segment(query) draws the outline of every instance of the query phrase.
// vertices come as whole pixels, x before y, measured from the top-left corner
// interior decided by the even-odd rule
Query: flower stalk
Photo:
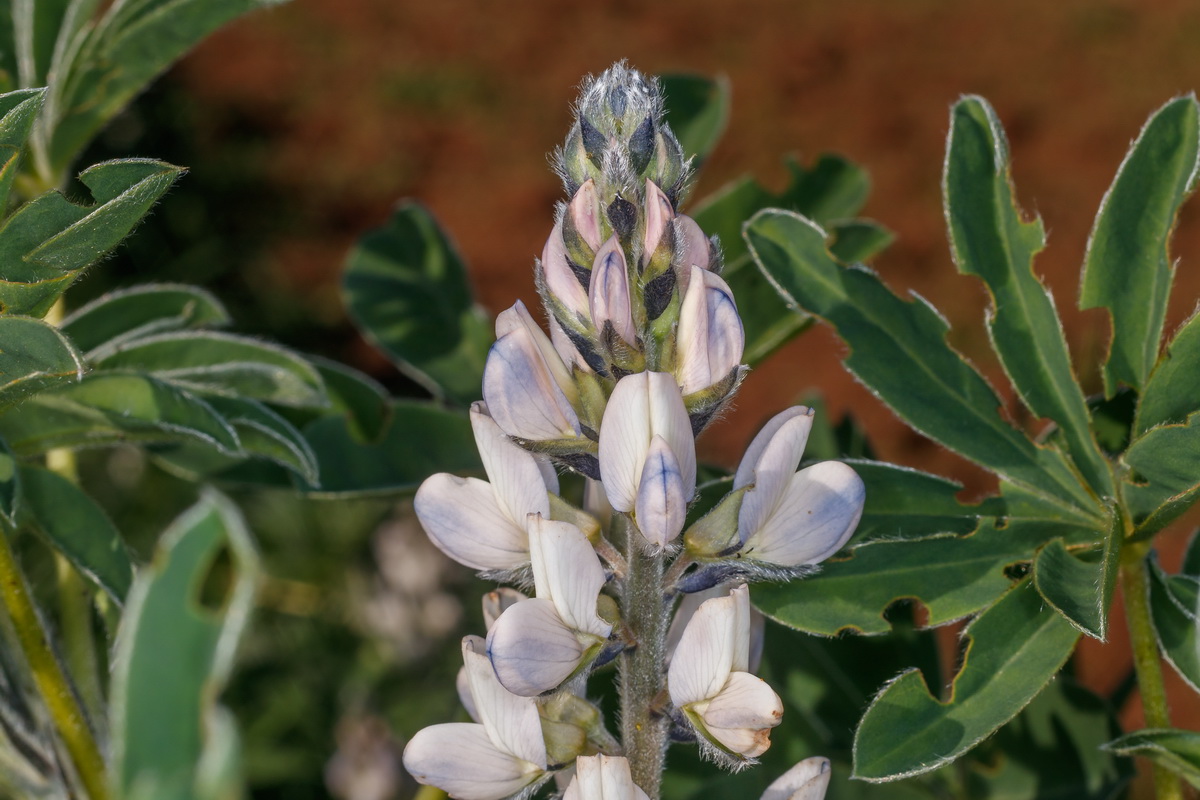
[[[1132,542],[1126,544],[1121,555],[1120,577],[1138,687],[1147,728],[1167,729],[1171,727],[1170,716],[1157,640],[1150,614],[1149,599],[1149,579],[1147,558],[1150,548],[1150,542]],[[1153,776],[1157,800],[1182,800],[1183,794],[1179,776],[1162,766],[1153,764]]]

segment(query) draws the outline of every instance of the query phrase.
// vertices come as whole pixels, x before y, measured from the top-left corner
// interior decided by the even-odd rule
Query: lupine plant
[[[768,748],[770,731],[782,721],[783,701],[754,671],[754,628],[746,581],[798,577],[841,548],[859,522],[865,498],[861,478],[842,462],[826,461],[797,471],[812,424],[812,410],[798,405],[775,416],[749,446],[727,495],[708,513],[687,527],[688,508],[698,489],[695,438],[728,406],[742,379],[745,336],[732,292],[721,276],[722,254],[691,217],[677,212],[690,176],[684,151],[666,123],[657,82],[619,63],[584,87],[575,122],[555,161],[567,193],[535,271],[551,334],[544,333],[521,302],[499,315],[483,375],[483,401],[470,408],[473,430],[489,481],[436,474],[415,493],[415,511],[433,542],[450,557],[499,580],[532,588],[532,598],[513,590],[488,595],[488,638],[464,638],[463,701],[477,721],[424,728],[408,743],[403,761],[415,778],[466,800],[492,800],[529,792],[556,776],[570,797],[659,798],[668,743],[693,740],[708,758],[734,771],[753,764]],[[593,671],[616,659],[621,737],[614,737],[586,692]],[[827,760],[804,761],[771,791],[794,798],[821,798],[829,778]],[[581,508],[561,499],[556,467],[576,471],[587,480]],[[675,604],[681,593],[711,594],[700,604]]]

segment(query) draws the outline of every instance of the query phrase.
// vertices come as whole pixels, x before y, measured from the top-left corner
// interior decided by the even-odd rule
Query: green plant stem
[[[60,552],[55,557],[63,654],[70,674],[88,711],[96,718],[102,713],[103,698],[91,611],[93,598],[93,587]],[[46,467],[77,486],[79,482],[76,454],[71,449],[59,448],[48,451],[46,458]],[[46,314],[46,321],[59,327],[65,316],[65,299],[61,295]]]
[[[614,515],[613,526],[624,527],[628,570],[624,585],[623,620],[635,639],[636,645],[623,653],[620,678],[622,742],[633,780],[653,800],[659,799],[669,722],[661,710],[665,699],[665,679],[663,673],[668,616],[663,597],[664,553],[648,553],[641,535],[624,515]]]
[[[36,611],[25,578],[18,565],[7,535],[0,535],[0,592],[37,687],[80,780],[90,800],[106,800],[108,795],[104,761],[78,699],[50,645],[45,628]]]
[[[1129,628],[1139,691],[1147,728],[1170,728],[1171,724],[1157,641],[1150,616],[1148,572],[1146,558],[1149,548],[1149,542],[1127,543],[1121,557],[1121,578],[1126,615]],[[1157,800],[1183,800],[1182,788],[1178,776],[1161,766],[1154,765],[1153,772]]]

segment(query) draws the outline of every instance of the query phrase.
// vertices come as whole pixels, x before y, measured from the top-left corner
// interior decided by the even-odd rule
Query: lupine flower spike
[[[762,617],[752,610],[746,580],[802,574],[846,544],[865,503],[862,483],[849,467],[832,461],[798,470],[812,415],[800,406],[779,414],[755,438],[736,472],[731,493],[690,529],[683,526],[697,494],[696,436],[727,408],[743,377],[744,332],[735,297],[721,273],[720,245],[679,209],[689,178],[688,161],[665,119],[657,82],[620,63],[586,85],[577,106],[577,119],[555,159],[566,190],[534,273],[547,327],[519,302],[499,315],[483,378],[483,402],[472,407],[471,420],[487,481],[440,474],[427,479],[417,492],[414,509],[432,540],[450,557],[493,578],[518,583],[533,596],[501,587],[484,598],[487,639],[466,638],[458,692],[474,722],[432,726],[416,734],[405,749],[404,764],[417,779],[465,800],[528,796],[553,775],[566,800],[658,800],[668,740],[694,740],[716,763],[734,770],[748,766],[770,746],[770,730],[781,723],[782,705],[777,694],[752,672],[762,641]],[[828,783],[828,761],[809,759],[774,782],[763,800],[820,800]],[[598,707],[588,700],[588,682],[597,667],[619,657],[621,740],[607,733]],[[586,480],[580,509],[561,496],[556,470],[581,473]]]

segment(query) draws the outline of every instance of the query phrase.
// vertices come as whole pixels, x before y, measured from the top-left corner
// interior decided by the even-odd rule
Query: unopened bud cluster
[[[773,418],[749,446],[726,497],[685,532],[686,513],[696,494],[695,438],[729,402],[742,379],[743,329],[731,291],[721,276],[721,250],[678,207],[689,173],[682,149],[664,121],[662,98],[655,82],[620,63],[586,85],[557,165],[568,192],[535,272],[547,316],[548,336],[520,302],[500,315],[484,375],[483,400],[471,408],[471,421],[488,481],[442,474],[430,477],[417,492],[414,509],[435,545],[461,563],[533,592],[500,589],[484,598],[488,637],[464,639],[460,694],[475,723],[433,726],[418,733],[405,750],[405,764],[414,777],[466,800],[491,800],[529,792],[556,775],[567,798],[655,798],[667,739],[698,742],[707,756],[735,770],[752,762],[769,747],[769,732],[782,718],[782,702],[753,672],[755,616],[744,581],[800,575],[841,548],[857,525],[864,499],[862,481],[844,463],[824,462],[797,471],[813,417],[809,409],[794,406]],[[621,661],[623,737],[611,736],[586,692],[589,674],[614,659]],[[770,798],[821,798],[828,780],[828,761],[810,758],[767,791]],[[560,498],[557,470],[573,470],[588,478],[582,509]]]

